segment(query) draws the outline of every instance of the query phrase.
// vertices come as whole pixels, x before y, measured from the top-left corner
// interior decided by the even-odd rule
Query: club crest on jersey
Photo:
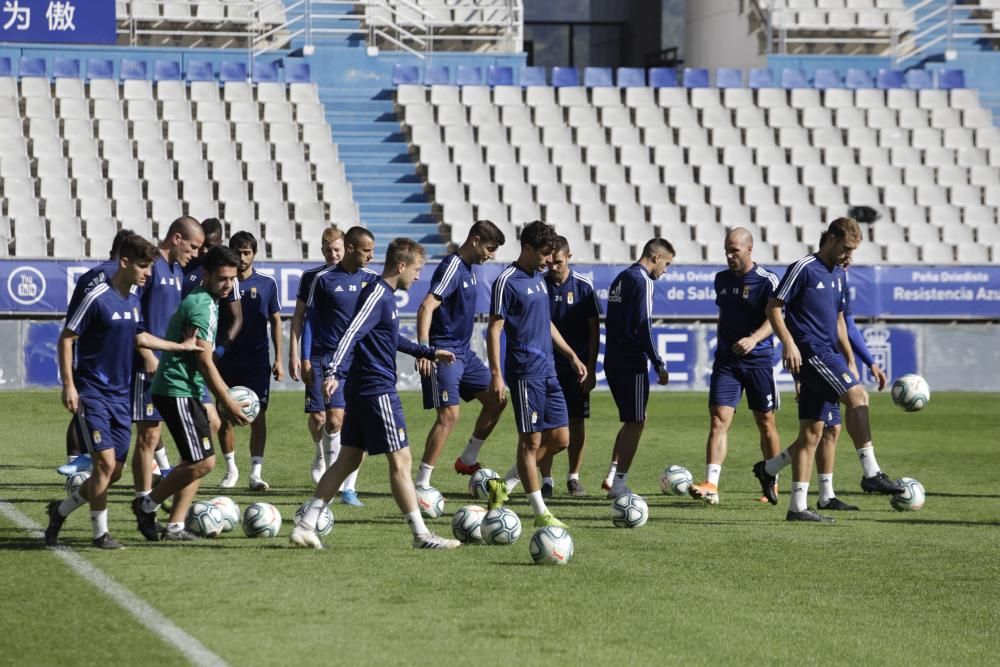
[[[211,443],[209,438],[207,437],[203,437],[202,439],[202,443],[201,443],[204,450],[209,450],[211,447]]]
[[[255,287],[251,287],[251,299],[257,299],[257,288]]]
[[[448,400],[449,395],[447,390],[443,390],[442,392],[441,390],[441,399],[443,402],[447,402]]]
[[[742,298],[746,299],[749,297],[750,291],[750,286],[744,286],[742,292]]]
[[[134,319],[135,321],[139,321],[140,317],[139,310],[137,307],[134,307],[133,310]]]
[[[574,292],[568,292],[566,296],[566,300],[567,304],[572,305],[573,305],[574,301]]]
[[[850,373],[846,372],[842,374],[842,377],[845,382],[845,383],[850,384],[853,382],[853,378]]]
[[[154,412],[154,407],[152,403],[147,403],[145,407],[145,412],[146,416],[152,416]]]
[[[532,424],[536,424],[538,419],[538,413],[534,410],[531,414],[531,422]]]
[[[405,429],[401,427],[399,428],[398,429],[398,435],[399,439],[401,442],[406,441],[406,436]]]
[[[92,433],[92,440],[94,444],[101,444],[102,440],[101,432],[95,429]]]

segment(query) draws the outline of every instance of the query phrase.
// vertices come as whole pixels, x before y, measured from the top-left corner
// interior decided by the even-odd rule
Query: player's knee
[[[437,421],[439,425],[445,428],[450,432],[458,423],[460,414],[458,406],[449,406],[438,409],[437,414]]]
[[[508,403],[506,395],[503,396],[498,399],[490,394],[486,404],[494,414],[499,414],[506,408]]]
[[[867,391],[860,385],[856,385],[847,392],[844,403],[850,408],[854,408],[867,406],[869,403],[869,396]]]
[[[755,411],[754,414],[755,421],[759,429],[763,432],[769,432],[775,428],[775,420],[773,411],[763,412]]]
[[[215,466],[216,456],[212,456],[192,464],[191,465],[191,470],[196,478],[201,478],[211,473]]]
[[[118,481],[121,477],[123,473],[124,466],[124,462],[117,462],[113,469],[111,473],[109,483],[113,484]]]
[[[102,458],[97,458],[93,461],[93,465],[98,469],[103,476],[111,477],[115,469],[115,463],[112,461],[108,461],[101,457]]]
[[[728,430],[729,421],[720,415],[714,413],[711,417],[711,423],[710,427],[712,432],[717,434],[722,433]]]

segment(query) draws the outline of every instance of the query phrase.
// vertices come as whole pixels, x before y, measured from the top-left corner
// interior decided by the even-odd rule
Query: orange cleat
[[[719,505],[719,496],[717,484],[710,483],[706,481],[700,483],[691,485],[689,489],[689,495],[693,498],[704,502],[711,505]]]
[[[471,465],[463,463],[460,457],[455,460],[454,467],[456,473],[470,476],[474,474],[482,468],[481,464],[477,462]]]

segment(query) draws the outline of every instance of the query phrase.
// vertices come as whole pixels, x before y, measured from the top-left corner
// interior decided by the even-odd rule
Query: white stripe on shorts
[[[185,434],[192,462],[204,459],[194,423],[190,413],[188,402],[186,397],[176,397],[176,403],[178,412]]]
[[[825,363],[817,357],[811,357],[808,362],[826,379],[828,384],[836,391],[838,397],[845,393],[846,391],[842,384]]]

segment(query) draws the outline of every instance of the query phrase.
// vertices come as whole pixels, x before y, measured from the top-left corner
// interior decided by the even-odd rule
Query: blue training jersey
[[[268,329],[271,316],[280,310],[277,285],[273,277],[253,270],[248,279],[239,281],[233,291],[239,290],[243,320],[239,335],[227,346],[225,359],[246,366],[265,365],[270,366],[269,343]],[[220,309],[220,321],[219,330],[224,330],[230,326],[232,316],[227,309]]]
[[[472,335],[476,308],[478,276],[475,268],[464,261],[459,254],[455,253],[445,258],[435,270],[432,276],[429,292],[441,301],[440,306],[433,312],[430,330],[430,342],[433,347],[455,350],[463,350],[469,347]]]
[[[505,369],[504,373],[507,384],[518,379],[555,377],[549,304],[545,279],[541,272],[528,273],[514,263],[500,273],[493,285],[490,310],[490,314],[503,320],[503,328],[506,338]]]
[[[67,320],[71,317],[87,294],[97,286],[113,277],[117,272],[119,265],[119,260],[109,259],[83,273],[76,282],[67,309]]]
[[[581,361],[587,363],[589,338],[589,320],[600,317],[601,309],[592,282],[581,274],[571,271],[566,280],[560,284],[555,284],[553,272],[549,272],[546,276],[551,321],[567,343],[574,351]],[[554,360],[557,373],[562,374],[576,375],[568,359],[558,353],[554,353]]]
[[[334,352],[340,339],[354,315],[359,296],[364,288],[375,280],[377,274],[363,267],[352,273],[345,270],[340,263],[314,279],[307,307],[312,309],[310,320],[312,331],[312,359],[319,359]]]
[[[333,354],[323,356],[324,377],[346,378],[345,392],[355,396],[376,396],[395,392],[397,379],[396,358],[397,350],[416,357],[433,358],[433,349],[399,336],[399,316],[393,288],[379,276],[367,284],[361,293],[354,313]]]
[[[177,263],[168,263],[159,251],[151,267],[151,274],[144,287],[140,298],[142,317],[146,330],[156,337],[165,338],[170,319],[178,308],[182,299],[183,271]],[[136,367],[141,369],[141,360],[136,353]],[[158,350],[153,352],[158,358],[161,354]]]
[[[129,402],[131,393],[133,355],[135,346],[135,336],[145,330],[142,317],[139,297],[131,293],[125,298],[108,282],[103,282],[89,292],[74,313],[66,319],[66,328],[79,336],[76,342],[77,358],[73,377],[79,394],[98,398]]]
[[[190,259],[183,269],[182,298],[185,297],[198,286],[201,284],[204,276],[203,258],[201,256]]]
[[[717,346],[715,357],[717,362],[736,367],[757,368],[770,368],[773,364],[773,336],[768,336],[759,342],[753,350],[742,356],[732,351],[732,347],[738,340],[751,335],[766,322],[766,306],[780,282],[775,274],[755,263],[748,272],[741,276],[728,269],[717,273],[714,281],[716,296],[715,302],[719,309],[719,318],[717,328]]]
[[[649,361],[658,372],[666,367],[659,355],[652,334],[652,310],[654,283],[647,269],[638,262],[623,271],[614,279],[609,290],[608,307],[605,320],[606,338],[604,365],[607,370],[629,372],[647,370]]]
[[[845,270],[839,265],[828,267],[813,253],[788,267],[773,297],[784,303],[784,316],[787,327],[797,345],[805,348],[803,355],[825,351],[837,352],[837,328],[838,314],[844,310]]]
[[[312,355],[312,326],[311,322],[314,315],[311,304],[311,296],[317,283],[317,278],[335,267],[324,264],[304,271],[300,279],[296,297],[297,301],[301,301],[306,307],[303,319],[300,352],[300,358],[304,361],[310,359]]]

